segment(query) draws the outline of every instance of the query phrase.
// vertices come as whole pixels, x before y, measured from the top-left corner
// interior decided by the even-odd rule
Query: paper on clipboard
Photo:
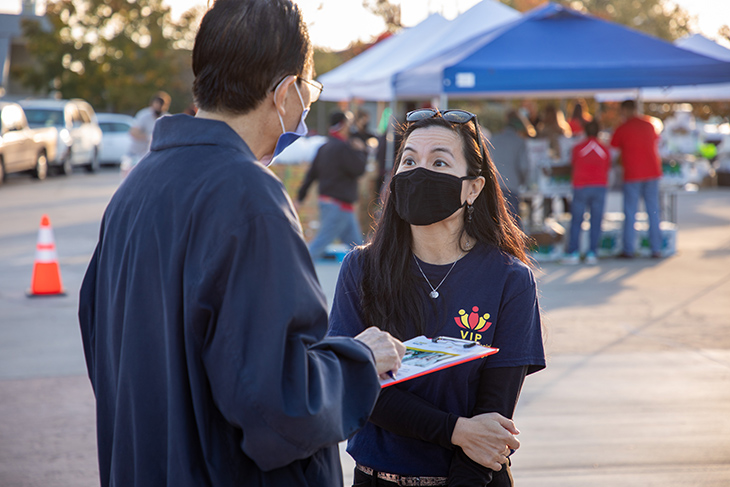
[[[497,353],[499,349],[483,346],[473,341],[449,337],[439,337],[432,339],[423,336],[419,336],[404,342],[406,350],[401,366],[394,377],[380,380],[381,387],[385,387],[431,373],[463,363]]]

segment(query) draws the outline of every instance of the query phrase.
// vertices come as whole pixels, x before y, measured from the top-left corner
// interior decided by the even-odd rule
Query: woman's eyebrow
[[[449,147],[436,147],[432,149],[432,152],[444,152],[452,156],[453,156],[453,154]]]
[[[432,149],[431,148],[431,152],[443,152],[448,154],[452,156],[453,158],[453,154],[451,150],[447,147],[436,147]],[[403,150],[404,154],[406,152],[418,152],[412,147],[407,145]]]

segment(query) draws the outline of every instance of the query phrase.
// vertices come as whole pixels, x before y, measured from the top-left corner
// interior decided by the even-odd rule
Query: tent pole
[[[327,121],[326,112],[327,114],[326,104],[329,102],[322,100],[320,104],[318,105],[317,109],[317,129],[319,133],[327,134]]]
[[[443,111],[444,110],[448,109],[448,96],[447,94],[442,92],[440,96],[440,104],[439,109]]]
[[[397,119],[396,116],[397,101],[394,95],[390,102],[390,106],[391,114],[386,133],[386,150],[385,165],[386,183],[388,183],[394,162],[395,140],[395,123]]]
[[[644,113],[644,104],[643,100],[641,96],[641,90],[637,88],[636,104],[638,113],[643,115]]]

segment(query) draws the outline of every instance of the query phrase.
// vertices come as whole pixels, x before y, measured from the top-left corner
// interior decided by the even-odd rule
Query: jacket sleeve
[[[97,278],[97,273],[100,249],[103,241],[103,234],[106,217],[103,216],[100,227],[99,239],[83,279],[79,294],[79,299],[78,316],[87,370],[92,387],[96,394],[96,336],[95,309]]]
[[[363,151],[357,150],[352,147],[348,143],[342,146],[340,158],[343,172],[349,176],[354,177],[359,177],[364,173],[367,165],[367,153]]]
[[[318,165],[318,159],[316,155],[311,164],[303,182],[298,192],[297,199],[300,202],[304,200],[309,189],[313,182],[318,179],[318,173],[317,169]]]
[[[305,245],[293,223],[279,214],[258,216],[230,231],[215,250],[207,254],[200,269],[201,276],[190,276],[192,304],[190,327],[205,323],[202,348],[202,359],[215,403],[227,421],[242,430],[241,449],[265,472],[310,456],[323,447],[344,440],[365,424],[380,390],[371,352],[364,344],[350,338],[334,337],[323,339],[327,326],[325,301]],[[211,290],[196,297],[194,289]]]
[[[82,283],[79,295],[79,303],[78,316],[84,352],[88,374],[93,389],[96,390],[95,383],[95,336],[94,307],[97,277],[96,277],[99,248],[100,242],[93,254]]]

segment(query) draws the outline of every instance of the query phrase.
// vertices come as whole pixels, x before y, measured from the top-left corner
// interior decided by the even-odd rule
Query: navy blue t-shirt
[[[430,289],[414,262],[410,269],[420,280],[427,337],[448,336],[471,340],[499,348],[499,352],[485,359],[470,362],[392,386],[402,388],[426,400],[441,410],[469,418],[475,405],[480,374],[483,368],[528,366],[528,373],[533,373],[545,367],[539,308],[534,277],[530,269],[520,261],[494,247],[478,244],[458,262],[438,290],[441,295],[435,300],[429,297]],[[369,423],[349,440],[347,450],[358,463],[380,471],[415,476],[448,476],[452,452],[438,445],[392,433]],[[355,336],[371,325],[364,323],[360,302],[360,284],[361,278],[360,251],[356,250],[346,256],[341,269],[331,313],[329,335]],[[432,265],[419,261],[421,267],[433,285],[440,283],[452,265]],[[416,335],[415,329],[408,338]]]

